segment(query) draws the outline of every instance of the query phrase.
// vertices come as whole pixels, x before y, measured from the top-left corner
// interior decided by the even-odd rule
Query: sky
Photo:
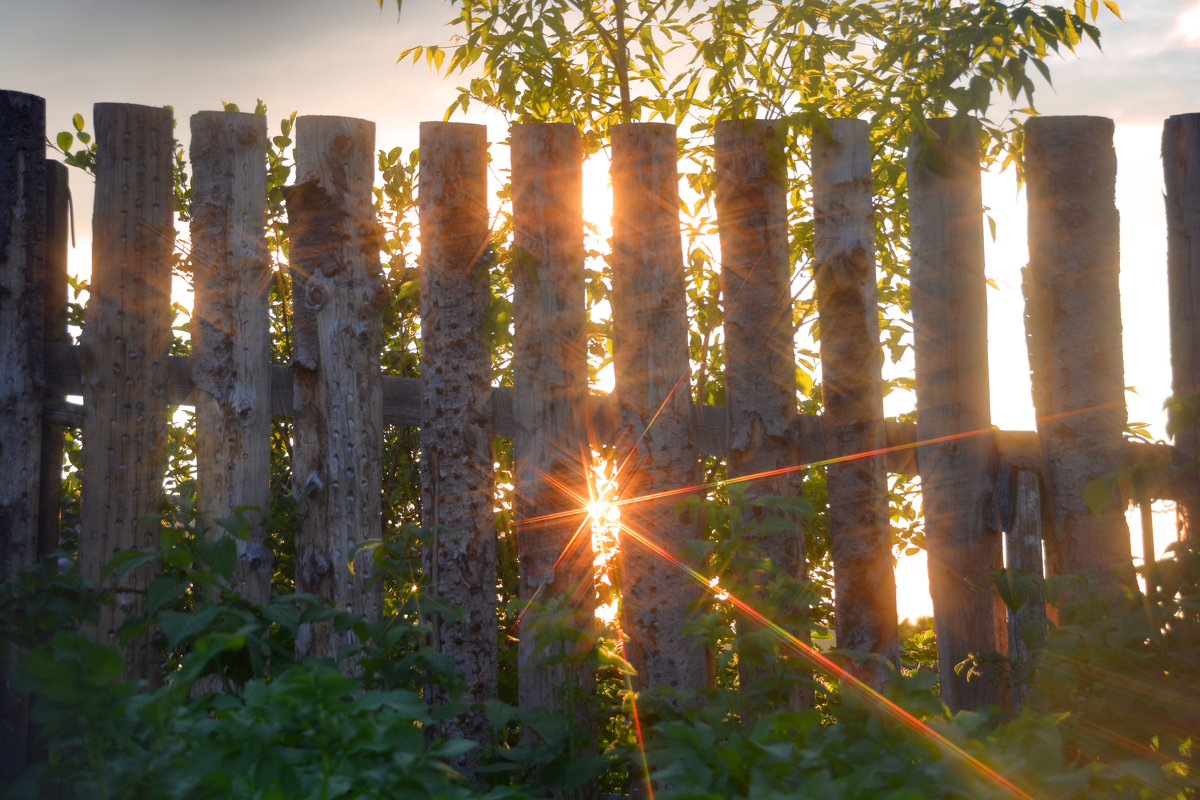
[[[89,123],[95,102],[125,102],[174,107],[185,145],[190,114],[234,101],[248,111],[259,97],[266,102],[272,131],[287,113],[342,115],[373,120],[377,126],[376,148],[416,147],[419,122],[439,119],[456,94],[454,79],[440,80],[422,64],[395,63],[401,50],[419,44],[448,44],[452,31],[445,24],[453,15],[448,3],[437,0],[404,0],[401,15],[391,0],[382,9],[371,0],[0,0],[0,86],[46,97],[49,133],[70,128],[71,115],[81,112]],[[1165,232],[1159,140],[1163,119],[1174,114],[1200,112],[1200,0],[1121,0],[1124,22],[1102,16],[1103,53],[1088,45],[1050,63],[1054,87],[1040,84],[1035,99],[1042,114],[1097,114],[1115,119],[1122,254],[1122,304],[1125,333],[1126,384],[1137,388],[1129,397],[1131,420],[1150,423],[1153,436],[1164,437],[1161,404],[1171,388],[1166,316]],[[1031,429],[1034,425],[1022,328],[1019,270],[1026,259],[1023,197],[1017,195],[1013,175],[986,176],[985,201],[997,221],[999,242],[987,245],[988,274],[999,287],[988,292],[993,423],[1005,429]],[[84,175],[72,175],[79,246],[71,255],[73,269],[86,269],[89,259],[90,182]],[[906,559],[901,566],[903,615],[921,613],[929,604],[921,589],[922,560]],[[461,120],[488,124],[492,140],[504,138],[504,121],[474,109]],[[1172,525],[1167,514],[1157,531],[1164,542]]]

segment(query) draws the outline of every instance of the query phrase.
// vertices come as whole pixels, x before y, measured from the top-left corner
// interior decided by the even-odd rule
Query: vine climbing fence
[[[797,413],[785,158],[779,129],[771,121],[729,121],[715,129],[716,195],[726,349],[725,406],[692,403],[675,129],[667,124],[631,123],[613,128],[612,348],[617,388],[606,396],[588,389],[581,134],[568,124],[514,125],[511,140],[514,231],[514,386],[494,388],[486,322],[490,229],[485,128],[473,124],[422,123],[419,172],[421,378],[383,376],[379,228],[373,213],[374,125],[354,118],[302,117],[296,123],[296,181],[287,191],[293,331],[291,364],[269,363],[266,130],[262,115],[206,111],[191,118],[193,317],[191,358],[171,357],[174,145],[170,109],[97,104],[93,273],[80,346],[71,345],[66,328],[66,168],[46,159],[43,100],[4,91],[0,106],[0,579],[56,548],[64,425],[80,426],[83,451],[78,561],[84,578],[100,583],[103,564],[123,549],[155,546],[158,531],[142,522],[160,508],[171,405],[195,406],[197,494],[208,520],[269,506],[270,415],[291,416],[293,486],[300,522],[295,534],[295,588],[374,619],[382,614],[381,590],[364,544],[381,537],[382,426],[420,426],[425,579],[460,614],[429,618],[434,646],[458,662],[472,702],[494,695],[498,668],[493,436],[512,437],[521,597],[563,600],[590,617],[591,553],[582,537],[591,448],[609,444],[621,462],[623,629],[639,686],[698,690],[710,680],[686,624],[706,588],[678,563],[688,541],[700,537],[701,456],[723,458],[743,500],[798,493],[800,467],[826,464],[838,646],[897,660],[897,617],[887,493],[887,473],[920,474],[943,696],[954,709],[1003,701],[1007,685],[997,666],[970,678],[953,667],[974,652],[1019,652],[1019,614],[1040,615],[1039,603],[1008,613],[989,575],[1005,564],[1040,574],[1085,573],[1118,586],[1134,580],[1122,498],[1084,501],[1087,485],[1134,462],[1172,462],[1195,451],[1196,432],[1182,430],[1178,448],[1127,442],[1118,286],[1119,251],[1111,120],[1043,117],[1027,122],[1024,157],[1030,209],[1026,324],[1038,428],[1029,432],[993,430],[989,410],[979,141],[972,128],[939,119],[911,146],[908,171],[917,424],[885,422],[867,122],[831,119],[812,139],[814,255],[823,391],[821,415]],[[1164,132],[1175,391],[1195,392],[1200,336],[1200,114],[1169,119]],[[589,682],[588,672],[544,664],[531,624],[520,629],[519,686],[523,705],[552,705],[564,681]],[[273,557],[262,522],[251,511],[231,586],[253,601],[269,599]],[[804,576],[801,521],[750,501],[756,515],[782,515],[747,538],[780,570]],[[93,635],[106,637],[143,608],[151,572],[139,567],[119,577]],[[296,638],[300,654],[333,655],[354,635],[313,623]],[[4,751],[25,741],[25,700],[3,686]],[[150,676],[157,662],[149,634],[125,648],[129,674]],[[847,660],[847,678],[878,686],[885,676],[879,660]],[[1195,487],[1177,481],[1159,492],[1186,504]]]

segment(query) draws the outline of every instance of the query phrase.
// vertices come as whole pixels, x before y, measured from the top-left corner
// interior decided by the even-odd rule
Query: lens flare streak
[[[680,560],[647,537],[622,522],[618,523],[604,510],[606,504],[617,508],[775,476],[805,469],[883,455],[899,451],[993,433],[995,429],[989,427],[808,462],[710,483],[667,490],[636,497],[611,498],[597,494],[594,477],[589,477],[587,498],[581,497],[568,486],[549,475],[541,474],[542,478],[578,503],[578,507],[517,521],[516,525],[527,525],[578,516],[584,517],[555,563],[555,568],[578,546],[582,535],[589,525],[603,521],[618,524],[620,532],[696,580],[714,598],[729,603],[743,616],[770,631],[782,643],[815,668],[837,679],[879,711],[923,737],[1009,795],[1024,800],[1034,800],[1031,795],[925,723],[885,697],[829,658],[784,629],[741,599]],[[630,696],[632,720],[646,780],[647,797],[653,799],[642,731],[630,678],[626,676],[626,687]],[[682,377],[672,389],[610,480],[619,483],[636,449],[682,382]],[[1040,422],[1107,409],[1111,404],[1040,417]],[[518,616],[517,625],[543,590],[540,586]],[[624,634],[616,618],[618,651],[624,657]]]

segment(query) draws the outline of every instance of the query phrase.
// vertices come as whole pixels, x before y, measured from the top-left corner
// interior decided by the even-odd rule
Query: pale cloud
[[[1190,10],[1183,13],[1178,17],[1171,33],[1172,37],[1194,47],[1200,47],[1200,2],[1197,2]]]

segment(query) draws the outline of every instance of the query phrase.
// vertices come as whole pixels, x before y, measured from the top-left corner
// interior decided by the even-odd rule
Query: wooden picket
[[[157,531],[142,521],[158,512],[167,462],[167,365],[172,333],[171,282],[175,230],[172,175],[173,147],[173,115],[169,109],[102,103],[95,106],[96,173],[91,282],[80,353],[83,403],[83,473],[93,477],[82,485],[79,563],[84,580],[113,587],[114,604],[102,607],[96,635],[113,642],[124,620],[144,610],[146,592],[153,577],[149,564],[137,567],[112,580],[105,579],[101,567],[121,551],[158,546]],[[126,644],[126,665],[129,675],[151,678],[160,673],[148,630]]]
[[[613,357],[616,377],[617,429],[614,437],[624,497],[654,498],[621,508],[623,534],[620,556],[623,625],[626,657],[636,670],[639,688],[669,686],[687,692],[707,686],[706,660],[696,651],[695,635],[684,633],[703,590],[687,574],[668,561],[701,533],[698,514],[676,512],[677,505],[698,497],[700,470],[691,430],[690,377],[683,256],[679,229],[678,148],[675,126],[659,123],[629,123],[615,126],[612,133],[613,223]],[[644,537],[632,532],[652,533]]]
[[[454,660],[468,680],[464,698],[477,703],[495,696],[498,662],[496,636],[497,604],[493,498],[494,470],[490,417],[491,361],[484,333],[489,290],[490,226],[487,203],[487,146],[485,126],[457,123],[422,123],[420,130],[419,216],[421,244],[421,286],[423,415],[421,425],[422,516],[432,539],[422,558],[431,593],[462,611],[459,622],[434,613],[430,620],[434,647]],[[484,742],[491,729],[481,710],[448,722],[445,733]],[[445,699],[434,689],[433,703]]]
[[[1200,391],[1200,250],[1200,114],[1170,116],[1165,123],[1162,138],[1162,155],[1166,188],[1167,254],[1172,375],[1172,391],[1176,397],[1192,399],[1189,404],[1194,411]],[[1181,500],[1179,519],[1179,533],[1186,537],[1195,526],[1190,517],[1200,513],[1200,477],[1194,477]],[[1186,422],[1175,434],[1175,442],[1186,457],[1194,458],[1200,447],[1200,426],[1194,418]]]
[[[1051,518],[1045,537],[1048,570],[1053,574],[1089,574],[1101,580],[1133,585],[1128,528],[1124,516],[1125,501],[1114,491],[1097,514],[1084,493],[1095,478],[1117,473],[1125,462],[1122,435],[1126,424],[1119,286],[1119,228],[1115,200],[1116,159],[1112,145],[1113,121],[1092,117],[1030,119],[1026,135],[1030,260],[1024,279],[1033,394]]]
[[[772,121],[721,121],[715,127],[715,202],[719,225],[726,360],[726,407],[728,423],[728,476],[742,505],[738,522],[745,530],[743,541],[761,553],[783,576],[805,578],[806,566],[801,520],[754,504],[762,496],[799,496],[802,474],[791,468],[809,459],[789,437],[789,428],[796,415],[795,325],[791,305],[791,270],[788,236],[786,167],[781,127]],[[748,601],[759,606],[771,575],[769,570],[753,570],[736,576]],[[739,659],[739,680],[745,684],[761,681],[767,667],[763,659]],[[784,517],[777,533],[759,534],[769,516]],[[760,627],[743,619],[738,623],[743,632]],[[795,707],[805,699],[796,693],[785,701]],[[811,641],[807,630],[798,632],[804,642]]]
[[[237,539],[238,559],[232,584],[245,598],[261,603],[269,599],[273,557],[266,543],[262,515],[270,506],[269,465],[270,387],[268,295],[271,272],[265,237],[266,174],[262,167],[266,157],[267,137],[265,119],[257,114],[206,112],[193,115],[191,149],[193,205],[190,229],[195,295],[192,335],[197,431],[197,483],[205,488],[199,499],[206,523],[215,531],[223,531],[215,522],[241,513],[249,529]]]
[[[953,669],[974,651],[1021,653],[1020,629],[1038,628],[1045,608],[1038,599],[1007,619],[987,574],[1006,563],[1040,574],[1043,537],[1051,575],[1079,570],[1127,584],[1132,575],[1127,532],[1116,498],[1099,519],[1085,515],[1084,486],[1130,461],[1178,461],[1170,447],[1124,443],[1111,122],[1046,117],[1029,122],[1027,142],[1031,259],[1026,281],[1037,432],[994,431],[989,412],[978,139],[973,128],[935,119],[913,142],[908,172],[918,424],[884,422],[867,124],[831,119],[813,138],[814,253],[825,413],[797,414],[784,158],[775,123],[728,121],[716,127],[716,183],[727,356],[725,406],[692,404],[679,209],[676,129],[666,124],[625,124],[613,128],[613,350],[617,383],[611,398],[588,394],[580,135],[568,125],[521,125],[513,129],[515,387],[493,388],[486,326],[491,258],[486,129],[473,124],[422,124],[419,195],[422,379],[382,376],[378,228],[371,211],[375,129],[365,120],[305,116],[297,122],[297,181],[287,192],[294,323],[293,364],[269,364],[265,224],[265,127],[260,116],[205,112],[192,119],[194,358],[170,357],[170,279],[174,237],[170,111],[100,103],[93,273],[82,347],[66,343],[63,169],[43,161],[44,112],[39,98],[7,91],[0,94],[0,410],[0,578],[10,577],[55,546],[63,425],[81,425],[84,444],[83,520],[78,547],[82,575],[117,592],[94,634],[107,639],[144,601],[147,567],[105,577],[100,568],[119,550],[157,544],[142,518],[155,514],[162,496],[168,404],[196,405],[199,507],[210,521],[243,512],[250,536],[241,541],[233,586],[252,601],[270,598],[271,557],[260,512],[268,506],[269,415],[293,417],[297,587],[377,620],[383,609],[362,544],[380,537],[381,430],[386,423],[421,426],[424,570],[434,594],[462,612],[452,618],[427,609],[434,646],[462,669],[469,703],[493,698],[498,687],[493,435],[513,437],[521,599],[519,693],[523,704],[563,709],[568,686],[580,697],[594,681],[588,669],[545,664],[554,644],[538,638],[543,610],[560,605],[581,631],[592,623],[591,563],[583,509],[591,445],[607,442],[619,454],[624,498],[652,497],[622,506],[623,628],[639,687],[695,691],[709,684],[706,660],[685,628],[704,589],[673,561],[702,528],[687,502],[700,497],[700,455],[726,458],[730,479],[771,474],[740,491],[750,542],[786,575],[804,576],[803,532],[795,519],[770,536],[753,532],[769,513],[751,502],[765,494],[797,494],[800,466],[827,461],[838,644],[895,661],[898,655],[886,473],[920,474],[944,698],[953,709],[1005,701],[1005,675],[985,663],[981,679]],[[1200,114],[1168,120],[1166,133],[1175,388],[1196,390],[1195,311]],[[24,759],[27,708],[1,686],[0,770]],[[353,638],[313,625],[296,642],[302,655],[334,655]],[[160,673],[146,633],[125,651],[130,675],[152,678]],[[443,723],[445,733],[484,741],[490,728],[478,709]],[[848,663],[851,672],[878,688],[887,672],[871,660]],[[769,572],[758,566],[743,575],[751,604]],[[1190,484],[1161,490],[1188,503],[1197,493]],[[1019,702],[1024,676],[1016,673],[1008,702]],[[1192,454],[1196,434],[1185,428],[1178,442]],[[62,400],[82,393],[83,410]]]
[[[839,451],[863,456],[827,466],[829,518],[835,585],[835,632],[840,648],[881,656],[881,660],[861,663],[855,671],[877,689],[882,689],[887,679],[886,662],[898,662],[897,610],[886,480],[882,369],[874,251],[875,228],[872,211],[870,142],[867,122],[856,120],[830,120],[828,131],[817,131],[813,139],[814,255],[822,372],[823,420]]]
[[[590,532],[577,512],[581,499],[589,496],[588,476],[590,447],[587,436],[587,313],[585,301],[582,165],[583,145],[578,129],[568,124],[517,125],[512,132],[513,225],[518,257],[513,271],[514,305],[521,312],[514,322],[514,459],[517,471],[514,510],[520,569],[520,597],[527,607],[520,622],[518,650],[518,695],[522,705],[565,711],[570,698],[587,698],[595,674],[584,662],[568,668],[563,657],[574,654],[580,643],[547,641],[550,627],[538,611],[557,602],[566,604],[573,631],[588,631],[595,623]],[[586,702],[574,707],[579,728],[586,729]]]
[[[39,477],[41,473],[42,395],[44,388],[44,372],[40,343],[43,325],[43,295],[46,255],[45,233],[47,171],[44,146],[45,110],[44,99],[16,91],[0,93],[0,474],[7,476],[0,483],[0,581],[14,578],[37,558],[39,534]],[[0,681],[0,781],[18,775],[28,754],[29,699],[18,693],[4,679]],[[16,665],[16,651],[6,647],[0,654],[0,668],[6,676]]]

